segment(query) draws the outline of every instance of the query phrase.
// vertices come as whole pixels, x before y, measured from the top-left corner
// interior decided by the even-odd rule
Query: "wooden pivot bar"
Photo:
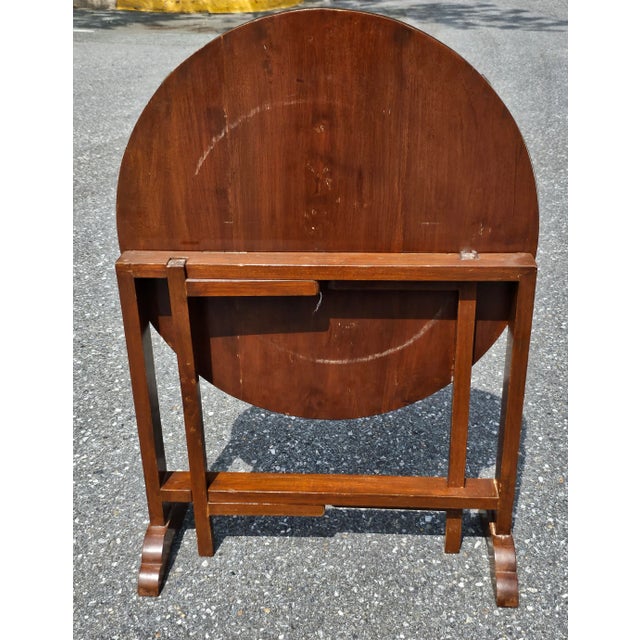
[[[491,542],[497,605],[518,606],[518,587],[514,547],[511,530],[524,391],[535,284],[536,264],[531,254],[481,254],[469,260],[458,254],[328,253],[248,253],[202,252],[126,251],[116,263],[150,516],[143,549],[138,591],[143,595],[159,594],[172,539],[183,518],[185,505],[193,504],[199,554],[212,556],[214,548],[210,517],[214,515],[273,515],[322,516],[326,506],[380,508],[434,509],[446,511],[445,553],[460,551],[463,509],[479,509],[489,513],[488,538]],[[448,477],[439,478],[390,476],[209,472],[207,463],[198,374],[196,370],[189,314],[189,297],[222,296],[314,296],[320,292],[320,281],[330,281],[333,287],[444,288],[458,292]],[[476,324],[477,284],[484,282],[511,282],[514,286],[505,369],[496,477],[492,480],[465,477],[471,374]],[[189,471],[167,471],[161,429],[149,333],[149,321],[137,298],[137,280],[148,278],[167,279],[183,403]]]

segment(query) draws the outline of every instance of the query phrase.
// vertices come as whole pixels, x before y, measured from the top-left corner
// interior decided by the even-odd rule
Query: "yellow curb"
[[[231,13],[258,12],[291,7],[300,4],[303,0],[117,0],[115,9],[157,12],[186,13]]]

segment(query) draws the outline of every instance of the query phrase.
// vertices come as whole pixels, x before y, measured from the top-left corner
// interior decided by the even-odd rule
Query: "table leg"
[[[186,284],[186,259],[170,259],[167,265],[169,292],[172,318],[176,328],[176,349],[182,396],[188,458],[190,471],[192,499],[199,555],[212,556],[214,552],[213,534],[208,508],[208,489],[206,476],[207,468],[206,451],[199,382],[199,378],[195,365]]]
[[[473,356],[475,329],[477,287],[475,283],[464,283],[459,290],[456,330],[456,345],[454,359],[453,389],[451,415],[448,480],[448,487],[465,487],[465,479],[471,376]],[[446,511],[445,540],[445,553],[459,553],[462,536],[462,522],[463,510]]]
[[[184,505],[163,502],[160,489],[167,470],[160,415],[149,323],[140,308],[135,277],[121,268],[117,273],[132,387],[149,515],[149,524],[144,538],[141,565],[139,574],[138,591],[140,595],[159,595],[172,541],[184,518]]]
[[[493,564],[497,605],[511,607],[518,606],[518,585],[515,546],[512,535],[512,525],[525,388],[535,289],[535,274],[524,275],[518,284],[509,325],[506,354],[496,472],[499,495],[498,508],[491,518],[488,527],[493,549]]]

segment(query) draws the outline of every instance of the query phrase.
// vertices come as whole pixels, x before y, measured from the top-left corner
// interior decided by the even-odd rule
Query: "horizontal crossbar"
[[[517,281],[524,275],[536,270],[535,258],[529,253],[496,253],[478,254],[471,260],[458,253],[356,253],[334,252],[204,252],[175,251],[127,251],[122,254],[116,264],[116,268],[129,272],[135,277],[152,278],[166,278],[166,264],[170,259],[181,258],[186,259],[186,270],[188,279],[323,280],[401,281]]]
[[[428,477],[328,474],[251,473],[233,472],[212,472],[207,474],[209,508],[212,515],[222,510],[215,505],[295,505],[308,507],[328,506],[447,510],[454,509],[475,509],[492,510],[498,507],[498,490],[494,479],[468,478],[464,487],[449,487],[446,478]],[[161,488],[162,500],[168,502],[188,502],[192,500],[191,493],[190,472],[174,471],[167,474]]]
[[[188,279],[186,283],[187,295],[193,297],[232,296],[314,296],[319,292],[318,282],[314,280],[246,280],[224,279],[199,279],[194,280]]]
[[[210,503],[208,506],[209,515],[213,516],[217,515],[274,516],[289,516],[318,517],[324,515],[325,511],[324,505],[304,505],[261,503]]]

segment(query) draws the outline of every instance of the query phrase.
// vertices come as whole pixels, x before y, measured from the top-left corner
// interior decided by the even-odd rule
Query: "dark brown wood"
[[[333,280],[338,279],[346,284],[350,281],[413,281],[436,282],[448,281],[499,282],[518,281],[522,276],[537,271],[534,255],[525,252],[480,254],[474,259],[464,259],[460,253],[397,253],[327,252],[250,252],[137,251],[132,250],[121,253],[116,265],[117,269],[128,272],[139,278],[166,278],[166,263],[173,258],[184,258],[187,262],[187,278],[210,279],[258,279]]]
[[[475,283],[466,283],[461,288],[459,293],[456,335],[456,348],[454,364],[450,446],[449,455],[448,486],[464,487],[471,381],[472,359],[476,321],[476,296],[477,288]]]
[[[497,605],[503,607],[519,607],[519,591],[516,561],[515,545],[511,534],[497,534],[494,521],[488,524],[493,583]]]
[[[209,504],[209,511],[210,515],[217,515],[270,516],[296,516],[319,517],[324,515],[325,509],[323,505],[309,505],[275,504],[262,502],[260,503],[213,503]]]
[[[537,202],[533,173],[522,137],[506,107],[480,73],[445,45],[406,24],[373,14],[319,9],[287,12],[256,20],[215,39],[180,65],[161,85],[139,118],[123,158],[117,192],[117,222],[121,250],[165,250],[180,258],[184,251],[261,252],[453,253],[535,253],[538,233]],[[421,399],[449,384],[455,339],[448,295],[433,296],[421,319],[402,309],[392,320],[360,316],[373,303],[366,291],[345,295],[324,289],[320,310],[311,302],[253,299],[235,301],[203,300],[194,328],[201,376],[226,392],[249,403],[283,413],[316,418],[347,418],[384,413]],[[483,290],[474,362],[485,353],[506,327],[504,286],[498,285]],[[261,339],[246,318],[264,318],[264,325],[283,327],[283,314],[291,320],[286,328]],[[375,306],[394,310],[405,305],[405,296],[390,294]],[[167,323],[156,317],[153,323],[168,340]],[[325,309],[339,314],[344,321],[330,320]],[[403,388],[396,393],[391,389],[399,377]],[[253,277],[279,278],[285,275],[257,274]],[[223,278],[246,277],[225,271]],[[369,384],[355,393],[359,380]]]
[[[473,283],[466,283],[460,287],[456,325],[456,342],[454,366],[449,456],[448,485],[452,487],[464,487],[466,462],[472,361],[476,322],[476,307],[477,285]],[[457,510],[446,513],[445,553],[459,553],[462,536],[462,510]]]
[[[196,328],[199,374],[229,393],[258,406],[290,414],[321,418],[347,418],[385,411],[416,401],[450,383],[454,357],[456,297],[452,292],[435,292],[430,296],[391,290],[381,299],[367,290],[355,292],[322,287],[321,305],[316,299],[284,301],[280,298],[258,302],[248,299],[238,301],[220,300],[213,306],[203,301]],[[476,260],[463,260],[459,254],[252,253],[186,252],[188,279],[281,279],[415,281],[468,280],[475,278],[485,283],[500,281],[499,290],[483,284],[479,291],[478,323],[474,348],[474,362],[500,333],[509,313],[509,293],[503,284],[535,269],[535,261],[530,254],[480,254]],[[135,270],[136,275],[160,279],[165,267],[151,261],[176,257],[169,252],[126,252],[118,263],[120,270]],[[159,308],[157,324],[170,344],[173,328],[168,304]],[[369,383],[356,391],[363,379]]]
[[[253,21],[216,38],[185,61],[166,78],[144,110],[133,131],[123,159],[117,194],[118,234],[122,250],[273,251],[456,252],[463,250],[536,253],[538,227],[535,183],[525,144],[507,108],[481,74],[453,51],[430,36],[400,22],[372,14],[319,9],[288,12]]]
[[[244,280],[222,279],[208,279],[200,280],[186,279],[187,296],[196,297],[233,296],[313,296],[319,293],[319,283],[312,280]]]
[[[446,478],[336,474],[314,474],[217,472],[208,474],[208,498],[210,504],[251,503],[306,505],[326,505],[350,507],[441,509],[472,508],[491,510],[497,506],[498,494],[494,479],[469,478],[463,487],[449,487]],[[162,487],[163,498],[169,502],[192,501],[190,473],[186,472],[171,472]]]
[[[205,556],[211,556],[214,552],[213,534],[207,506],[207,484],[206,480],[207,464],[205,440],[200,395],[199,379],[196,371],[186,286],[185,259],[172,259],[167,264],[167,269],[170,300],[172,312],[176,325],[176,342],[179,373],[183,404],[183,410],[189,466],[191,473],[191,493],[199,554]]]
[[[121,253],[117,267],[150,517],[139,578],[140,593],[159,594],[173,533],[189,503],[193,505],[199,553],[213,555],[212,515],[322,515],[326,506],[431,509],[446,511],[445,552],[460,551],[463,510],[478,509],[491,513],[488,528],[498,606],[518,606],[518,584],[511,526],[535,284],[538,217],[535,182],[524,142],[506,107],[484,79],[458,55],[434,39],[400,22],[362,12],[317,9],[279,13],[248,23],[211,42],[179,66],[160,86],[137,122],[123,158],[117,193],[117,222]],[[199,383],[200,377],[250,404],[301,417],[341,419],[384,413],[415,402],[453,383],[449,468],[446,478],[387,476],[214,472],[208,470]],[[509,327],[496,478],[466,478],[471,367]],[[176,352],[182,393],[189,470],[166,470],[149,336],[150,323]]]
[[[389,409],[423,398],[426,390],[434,391],[450,382],[454,356],[449,346],[455,344],[456,286],[449,286],[450,291],[436,291],[427,297],[419,290],[385,290],[384,295],[369,291],[361,291],[359,309],[352,309],[354,291],[335,291],[332,298],[324,286],[318,299],[297,297],[285,305],[280,298],[265,301],[260,307],[252,299],[221,299],[215,308],[202,304],[196,316],[205,320],[194,327],[198,373],[208,380],[225,379],[219,386],[233,395],[270,409],[303,416],[340,418],[369,414],[372,406]],[[509,317],[508,290],[503,288],[503,309],[491,309],[496,297],[488,296],[483,284],[479,287],[478,320],[474,357],[484,348],[477,345],[480,328],[500,325],[496,311]],[[439,277],[485,278],[484,264],[493,279],[491,261],[473,260],[473,266],[451,257],[435,266]],[[174,330],[167,293],[158,277],[160,272],[153,268],[156,292],[150,292],[157,310],[160,328],[171,345]],[[366,273],[365,265],[352,272],[353,264],[341,267],[334,265],[328,272],[317,274],[318,266],[303,271],[317,275],[390,278],[395,270],[380,266]],[[415,266],[403,277],[432,279],[428,269]],[[273,384],[259,384],[275,377],[284,385],[279,396],[271,396]],[[248,277],[257,277],[253,265],[235,264]],[[216,265],[209,264],[198,273],[209,278]],[[434,333],[442,338],[425,354],[424,349],[434,338]],[[287,265],[287,274],[294,274],[294,265]],[[337,335],[350,338],[346,345]],[[530,258],[524,271],[532,269]],[[128,263],[121,263],[120,268],[127,270]],[[237,339],[239,329],[244,341]],[[395,365],[387,370],[385,363]]]
[[[160,492],[160,486],[167,469],[157,393],[155,372],[150,333],[150,326],[143,310],[140,306],[136,289],[136,281],[130,274],[118,269],[117,274],[127,349],[131,383],[138,430],[142,464],[151,526],[164,526],[166,514]]]
[[[535,275],[530,275],[521,279],[514,297],[512,315],[510,319],[506,353],[499,434],[496,470],[496,477],[499,484],[501,497],[499,507],[496,513],[495,527],[498,535],[505,535],[511,532],[513,508],[515,494],[525,388],[535,293]]]
[[[162,588],[168,565],[171,546],[175,536],[182,526],[187,505],[178,503],[171,505],[165,524],[149,524],[144,539],[138,583],[138,594],[142,596],[158,596]]]

